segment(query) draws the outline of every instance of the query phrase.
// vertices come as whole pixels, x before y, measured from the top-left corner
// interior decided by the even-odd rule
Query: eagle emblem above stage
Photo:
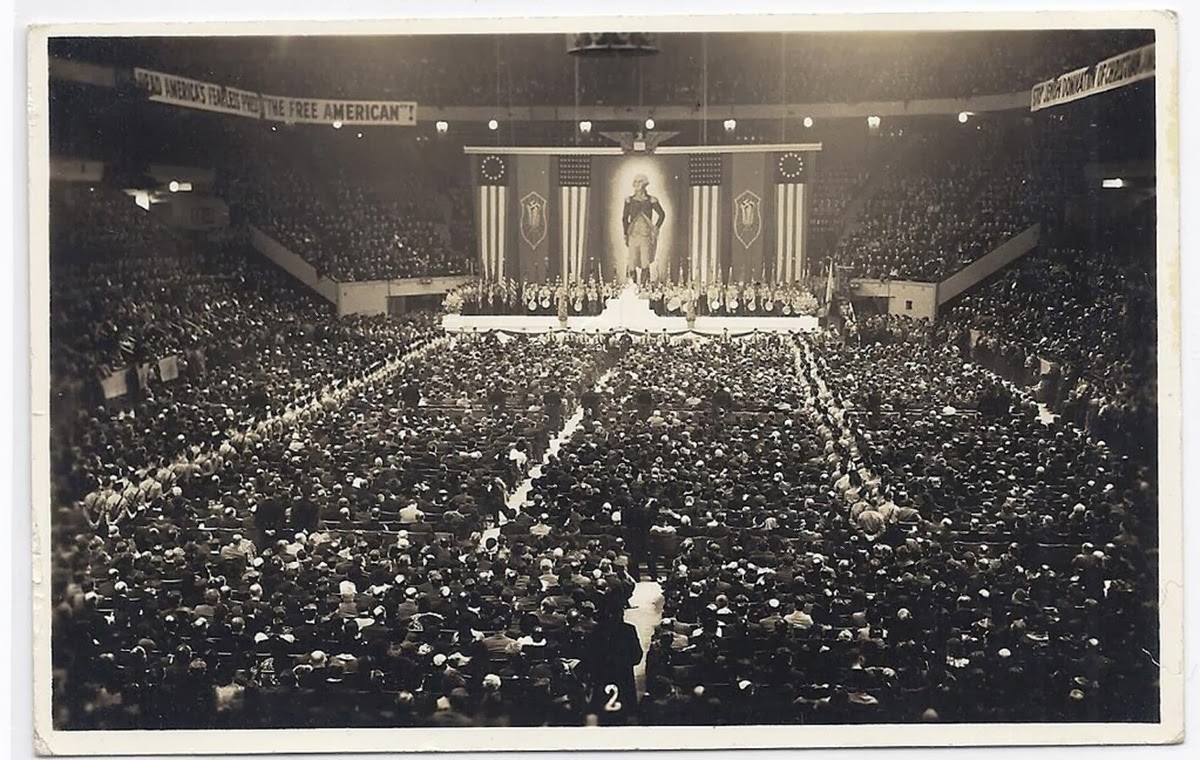
[[[653,153],[658,145],[679,134],[678,131],[652,131],[646,132],[631,132],[603,131],[599,133],[604,137],[619,144],[625,153]]]
[[[548,227],[547,214],[547,200],[536,192],[530,192],[521,199],[520,226],[521,236],[530,247],[536,249],[546,237]]]
[[[734,234],[746,250],[757,240],[762,231],[762,200],[760,196],[750,190],[746,190],[734,198],[733,207]]]

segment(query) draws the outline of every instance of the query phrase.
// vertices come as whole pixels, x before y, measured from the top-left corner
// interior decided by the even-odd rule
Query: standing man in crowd
[[[401,391],[401,397],[406,409],[417,409],[420,405],[422,394],[421,389],[418,383],[414,381],[410,381],[405,384]]]
[[[644,504],[633,502],[622,511],[622,520],[625,543],[629,556],[629,572],[635,581],[641,582],[640,568],[643,563],[647,566],[650,581],[657,580],[657,559],[651,541],[650,533],[656,519],[657,499],[651,498]]]
[[[544,394],[544,403],[546,414],[549,419],[551,427],[556,429],[562,426],[564,404],[562,395],[557,389],[551,389]]]
[[[649,417],[653,409],[655,401],[654,394],[652,390],[648,388],[642,388],[637,391],[635,400],[640,415],[644,417]]]
[[[624,723],[626,716],[636,714],[637,702],[634,668],[642,659],[643,652],[636,628],[623,620],[623,604],[619,595],[610,594],[603,598],[596,626],[588,636],[583,660],[580,665],[591,685],[590,712],[596,715],[603,726]]]
[[[714,392],[712,400],[713,410],[719,415],[732,410],[734,403],[733,398],[727,387],[721,387]]]
[[[488,404],[490,412],[495,415],[502,414],[505,408],[507,397],[504,387],[498,382],[488,391]]]
[[[596,417],[599,407],[601,399],[600,394],[593,388],[588,388],[581,396],[581,404],[585,412],[585,416],[590,419]]]

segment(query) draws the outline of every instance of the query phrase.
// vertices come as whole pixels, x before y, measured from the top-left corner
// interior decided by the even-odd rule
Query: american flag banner
[[[805,251],[806,213],[806,201],[807,163],[803,153],[791,151],[777,155],[775,176],[776,188],[776,232],[775,271],[774,282],[793,282],[802,278]]]
[[[689,269],[689,281],[703,283],[721,281],[720,237],[721,203],[721,188],[723,177],[723,160],[720,154],[691,154],[689,158],[688,167],[690,194]]]
[[[477,169],[478,187],[478,223],[480,258],[484,280],[499,281],[506,277],[507,233],[506,227],[507,215],[509,168],[504,157],[496,155],[486,155],[479,158]]]
[[[559,156],[558,169],[560,200],[560,211],[559,215],[561,240],[560,252],[561,258],[561,275],[564,282],[582,281],[587,277],[588,221],[589,192],[591,181],[591,156]]]

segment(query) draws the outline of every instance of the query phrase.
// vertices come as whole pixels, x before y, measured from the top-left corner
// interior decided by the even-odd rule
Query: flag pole
[[[701,124],[702,138],[701,143],[707,146],[708,128],[708,39],[707,33],[702,33],[702,97],[701,101],[702,105],[702,120]]]

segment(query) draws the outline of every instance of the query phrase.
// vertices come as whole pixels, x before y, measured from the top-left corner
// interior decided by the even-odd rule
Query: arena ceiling
[[[228,85],[270,91],[336,90],[332,95],[362,97],[375,95],[428,101],[432,79],[474,101],[539,103],[575,90],[575,58],[567,54],[567,37],[561,34],[507,35],[302,36],[62,38],[51,40],[51,56],[123,67],[149,67]],[[1038,79],[1154,40],[1149,30],[1037,30],[1031,31],[754,33],[658,34],[660,53],[637,62],[626,59],[582,60],[583,87],[608,92],[614,97],[656,96],[656,91],[643,92],[645,79],[661,90],[698,84],[707,58],[711,78],[719,78],[726,86],[759,89],[791,74],[833,79],[849,94],[880,79],[925,80],[960,76],[964,70],[988,69],[959,88],[1011,92],[1027,88]],[[778,100],[768,92],[752,99],[760,102]],[[948,95],[984,94],[974,91],[944,93]]]

